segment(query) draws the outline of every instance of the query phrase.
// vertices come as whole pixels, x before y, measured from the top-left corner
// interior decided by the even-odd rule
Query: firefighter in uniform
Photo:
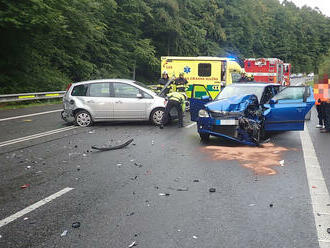
[[[184,78],[184,74],[182,71],[179,75],[179,77],[175,79],[174,83],[176,86],[176,91],[179,92],[184,92],[186,91],[186,87],[188,83],[188,81]]]
[[[164,70],[162,74],[162,76],[158,81],[158,83],[156,87],[156,90],[159,91],[168,83],[169,79],[169,78],[168,74],[166,70]]]
[[[167,101],[165,109],[165,112],[162,119],[162,124],[161,122],[160,128],[162,129],[165,123],[166,124],[168,121],[169,115],[172,108],[174,108],[177,110],[178,116],[178,126],[179,128],[183,127],[183,109],[185,98],[186,97],[182,94],[177,92],[168,93],[166,97]]]

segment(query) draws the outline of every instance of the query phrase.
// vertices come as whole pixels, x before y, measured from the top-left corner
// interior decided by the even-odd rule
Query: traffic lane
[[[0,142],[6,141],[27,136],[43,132],[65,127],[70,125],[61,119],[60,112],[54,112],[46,114],[33,116],[29,117],[10,120],[0,122],[0,129],[1,127],[0,136]]]
[[[51,210],[44,208],[35,211],[43,220],[39,231],[34,227],[24,231],[34,236],[33,247],[55,246],[60,247],[125,247],[135,240],[144,247],[217,247],[221,242],[226,247],[294,247],[317,247],[317,241],[299,136],[292,132],[272,136],[272,142],[279,146],[295,148],[283,154],[285,167],[276,167],[277,174],[272,176],[256,176],[254,172],[243,167],[236,161],[214,161],[203,151],[204,145],[200,144],[195,128],[185,129],[178,129],[174,126],[162,130],[152,127],[145,127],[121,126],[116,129],[104,127],[97,128],[94,134],[75,136],[75,142],[80,141],[86,148],[90,145],[103,143],[107,137],[117,140],[135,136],[135,144],[118,151],[89,153],[84,163],[73,159],[64,167],[68,171],[59,178],[56,173],[49,180],[56,177],[56,185],[66,186],[70,183],[75,189],[71,199],[64,198],[53,203]],[[6,233],[14,233],[22,224],[18,222],[6,226]],[[213,138],[210,144],[217,145],[236,145]],[[73,221],[81,221],[82,225],[79,230],[70,228]],[[16,242],[29,240],[30,235],[24,234]],[[67,237],[61,239],[60,234],[65,229],[69,230]],[[207,191],[211,187],[215,187],[218,192],[211,194]],[[81,171],[76,171],[77,164],[81,164]],[[170,193],[168,197],[159,195],[159,193]],[[185,188],[189,191],[176,191]],[[200,182],[193,182],[196,178]]]
[[[330,134],[328,133],[320,133],[320,129],[315,127],[318,123],[318,121],[317,112],[315,107],[313,107],[311,120],[306,122],[306,126],[307,126],[310,132],[310,134],[319,163],[326,183],[328,189],[330,189],[330,170],[329,161],[330,157],[329,153],[330,147]]]
[[[85,199],[85,182],[90,176],[93,177],[94,183],[99,180],[93,176],[93,161],[89,160],[91,145],[95,144],[98,145],[106,144],[110,142],[119,142],[130,137],[134,137],[143,136],[155,128],[158,133],[159,129],[149,125],[133,125],[128,123],[115,126],[102,125],[93,127],[94,132],[89,133],[88,128],[85,128],[86,132],[51,142],[46,146],[44,144],[26,149],[22,150],[22,157],[16,156],[17,153],[10,153],[0,159],[6,163],[1,165],[0,196],[1,219],[13,214],[62,188],[70,186],[75,188],[81,183],[83,197],[75,199],[70,199],[62,204],[61,199],[34,211],[28,215],[29,221],[23,221],[22,218],[0,229],[0,234],[4,237],[0,240],[0,244],[11,244],[11,247],[21,247],[20,244],[25,243],[33,247],[41,243],[50,235],[58,236],[58,232],[62,227],[69,228],[71,224],[66,223],[62,225],[63,221],[74,219],[73,217],[77,215],[77,209],[82,202],[90,202],[92,205],[94,200]],[[26,189],[22,190],[20,186],[27,183],[31,185]],[[22,158],[28,159],[22,165],[21,161]],[[67,216],[59,221],[58,216]],[[94,136],[95,142],[89,140]],[[99,133],[99,127],[103,132]],[[58,208],[59,212],[53,211]],[[143,147],[143,142],[139,146]],[[32,166],[28,170],[27,166]],[[91,173],[86,173],[91,169]],[[84,174],[79,172],[84,170]],[[124,150],[120,152],[128,152]]]
[[[61,104],[45,104],[47,105],[37,106],[30,106],[25,108],[9,109],[1,109],[0,107],[0,119],[8,118],[13,117],[42,112],[56,110],[63,109],[63,105]]]

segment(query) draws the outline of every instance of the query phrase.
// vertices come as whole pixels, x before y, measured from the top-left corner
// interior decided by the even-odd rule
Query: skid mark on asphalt
[[[272,143],[267,143],[260,147],[237,147],[215,146],[207,146],[202,148],[203,151],[210,155],[212,160],[237,160],[244,167],[253,170],[255,174],[260,175],[273,175],[278,173],[273,167],[280,166],[281,157],[282,153],[291,150],[288,148],[276,146]]]

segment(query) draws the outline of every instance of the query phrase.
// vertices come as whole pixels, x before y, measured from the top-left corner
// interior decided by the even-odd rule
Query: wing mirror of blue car
[[[137,93],[136,96],[138,98],[143,98],[143,95],[141,93]]]
[[[274,104],[278,103],[278,100],[273,99],[272,98],[269,102],[270,105],[274,105]]]
[[[203,100],[207,100],[211,101],[212,100],[210,96],[206,95],[205,95],[200,98]]]

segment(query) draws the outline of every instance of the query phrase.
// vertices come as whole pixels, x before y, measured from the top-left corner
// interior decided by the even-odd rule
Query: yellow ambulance
[[[161,73],[166,70],[170,78],[177,78],[182,71],[188,82],[188,86],[186,93],[188,98],[198,98],[205,94],[205,90],[198,91],[199,87],[193,87],[193,85],[203,85],[209,92],[213,100],[221,90],[221,88],[232,83],[234,78],[240,78],[240,74],[242,69],[238,63],[231,58],[213,57],[184,57],[169,56],[165,57],[161,57]],[[193,97],[192,95],[192,91],[194,88]]]

